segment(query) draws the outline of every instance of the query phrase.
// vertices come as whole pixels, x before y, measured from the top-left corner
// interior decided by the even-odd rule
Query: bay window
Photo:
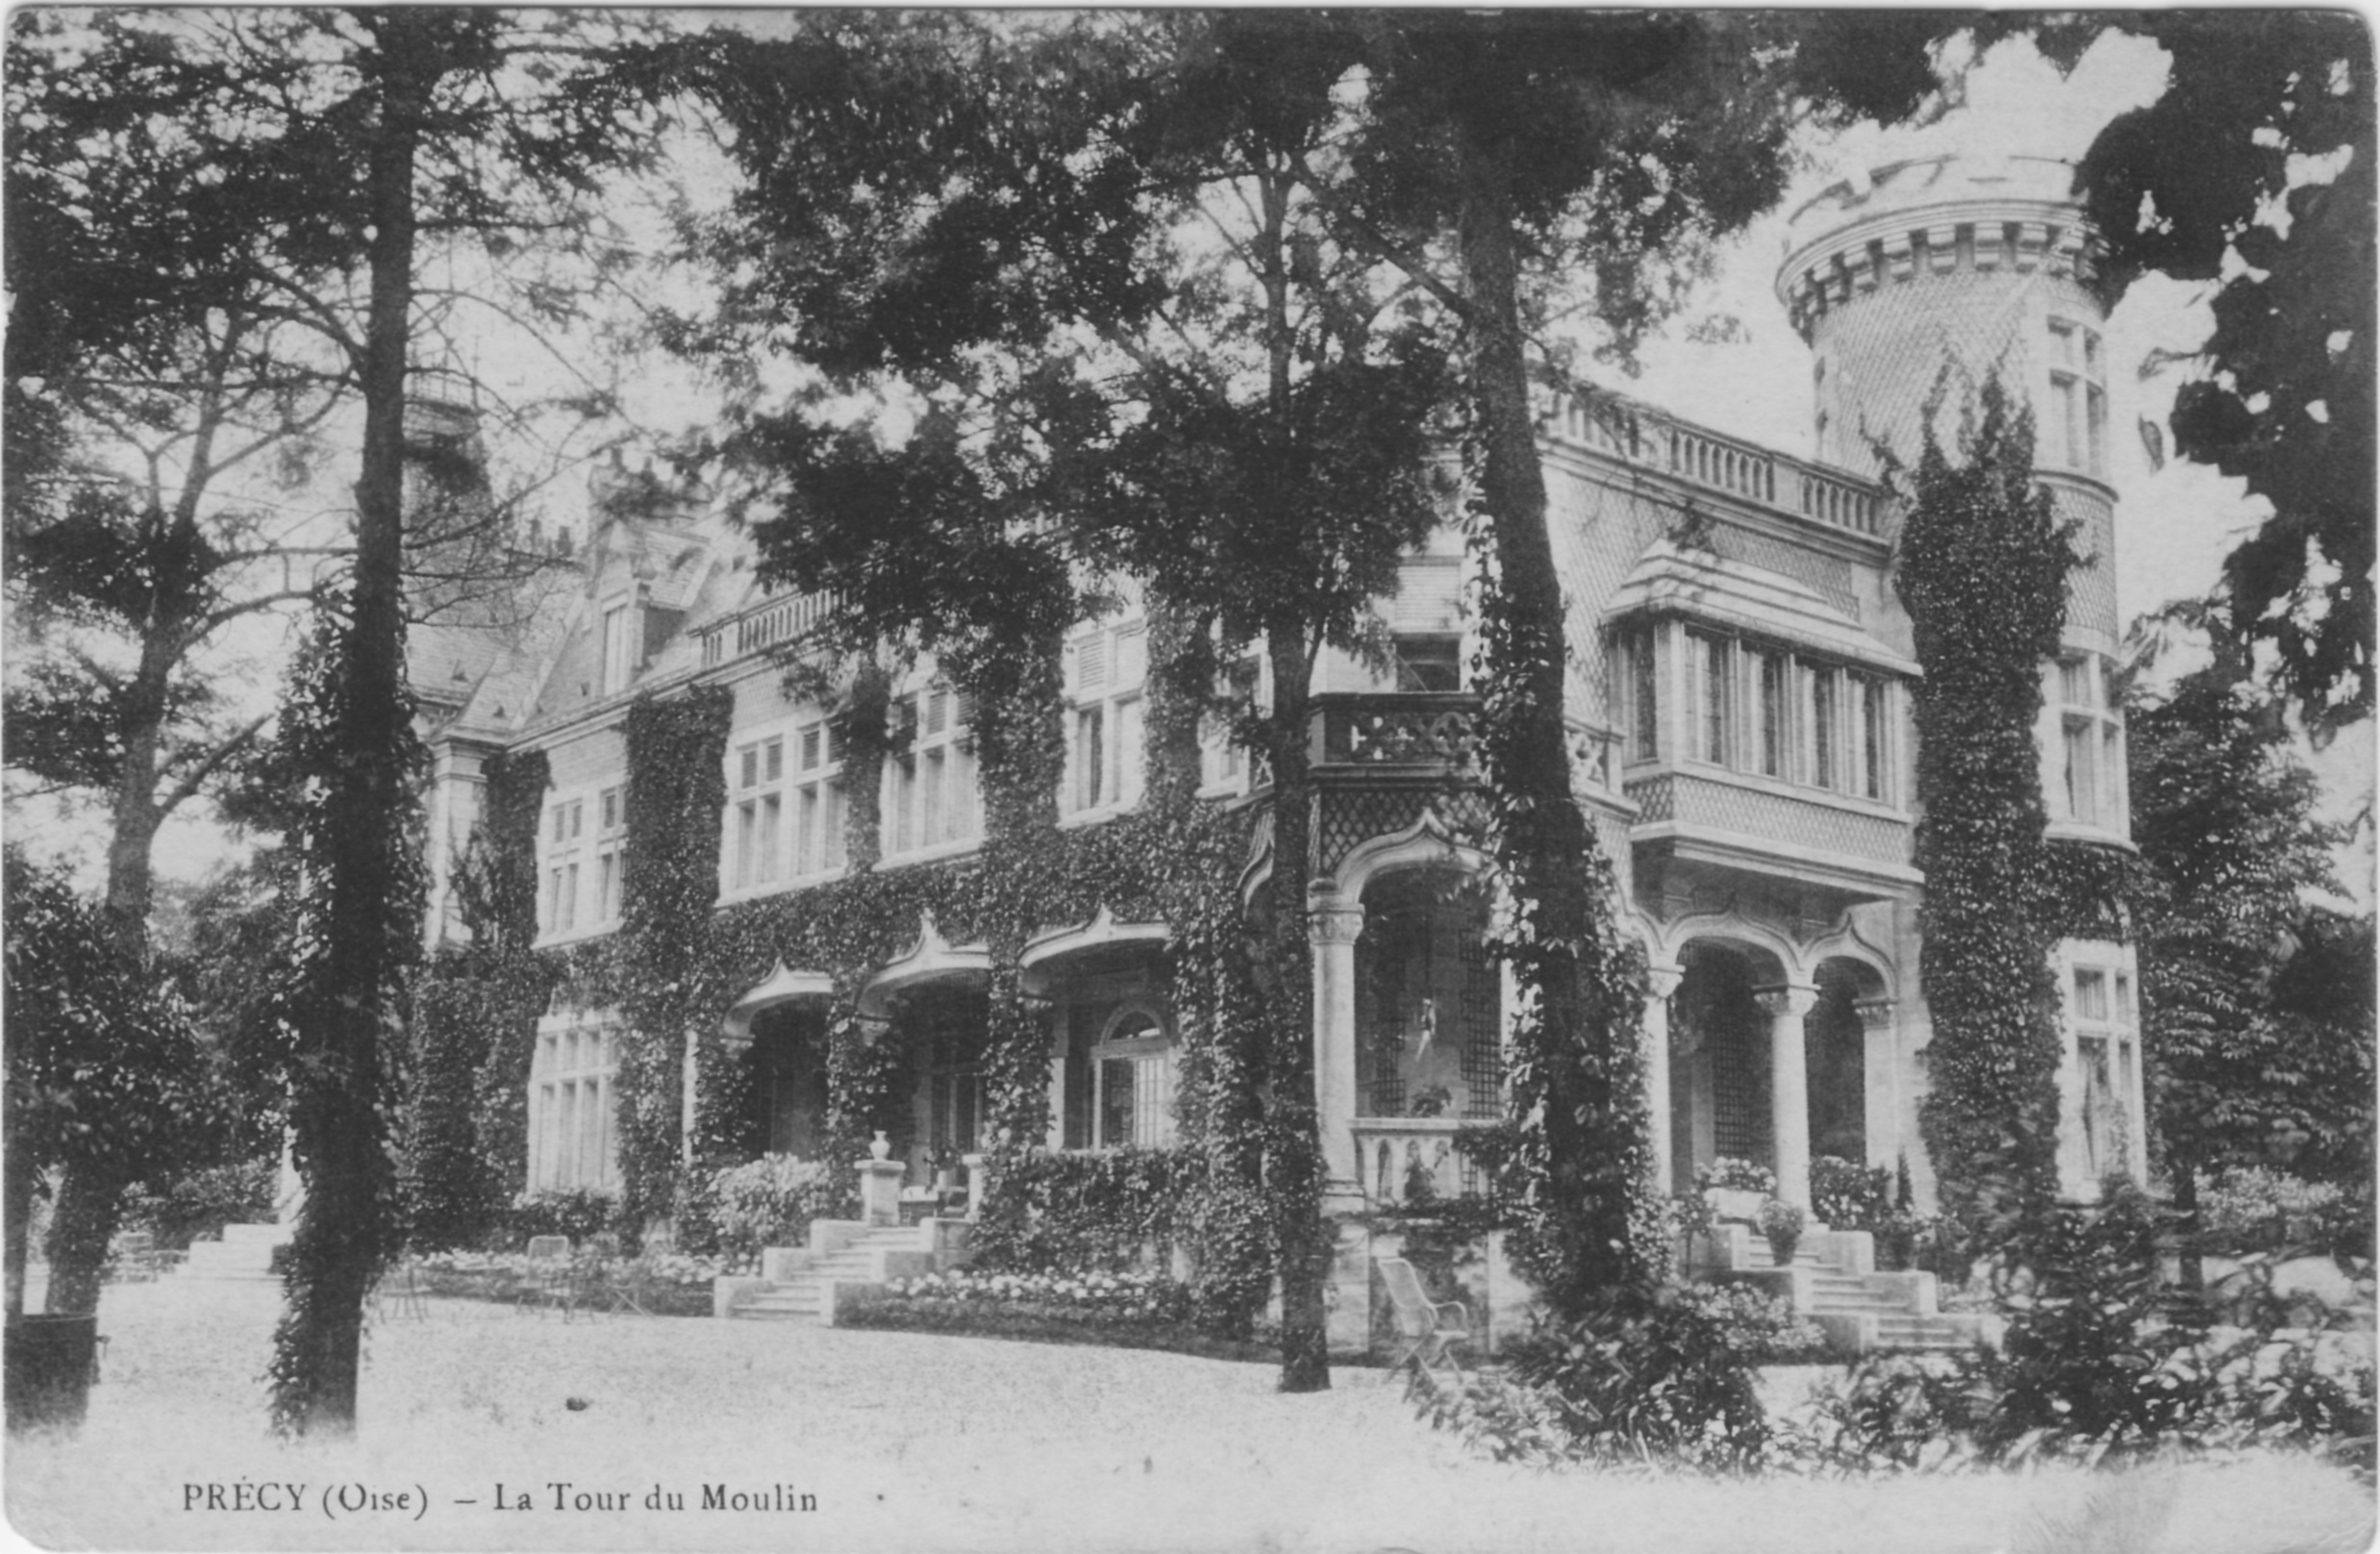
[[[1775,782],[1822,789],[1855,798],[1891,804],[1898,785],[1897,718],[1901,715],[1893,676],[1801,654],[1781,643],[1745,639],[1691,624],[1677,628],[1639,626],[1623,630],[1612,641],[1610,662],[1615,714],[1627,738],[1630,763],[1658,760],[1663,689],[1672,684],[1670,653],[1683,651],[1684,743],[1688,760]]]

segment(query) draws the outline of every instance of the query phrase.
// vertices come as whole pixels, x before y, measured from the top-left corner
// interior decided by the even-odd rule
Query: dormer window
[[[602,692],[607,695],[627,689],[639,666],[639,614],[632,597],[622,596],[605,606],[601,615]]]

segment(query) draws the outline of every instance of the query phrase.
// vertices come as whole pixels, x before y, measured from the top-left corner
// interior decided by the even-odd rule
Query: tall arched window
[[[1172,1045],[1161,1016],[1150,1007],[1135,1004],[1119,1010],[1106,1022],[1090,1051],[1093,1090],[1091,1112],[1094,1148],[1132,1145],[1154,1148],[1172,1141]]]

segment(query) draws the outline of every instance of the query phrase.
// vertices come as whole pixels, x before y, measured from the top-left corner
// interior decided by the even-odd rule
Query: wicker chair
[[[1442,1362],[1460,1378],[1463,1370],[1451,1352],[1454,1344],[1471,1341],[1471,1319],[1467,1306],[1460,1301],[1431,1302],[1413,1266],[1403,1258],[1375,1258],[1393,1309],[1399,1334],[1405,1345],[1392,1364],[1392,1370],[1411,1363],[1424,1371]]]

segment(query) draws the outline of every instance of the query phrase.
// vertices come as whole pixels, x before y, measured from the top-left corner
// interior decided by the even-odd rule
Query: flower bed
[[[425,1294],[519,1304],[550,1303],[558,1275],[571,1280],[571,1303],[599,1311],[630,1304],[648,1315],[707,1317],[713,1315],[713,1279],[729,1269],[720,1260],[671,1253],[654,1254],[637,1259],[611,1258],[582,1251],[564,1265],[549,1260],[533,1261],[523,1254],[459,1253],[435,1254],[417,1264],[418,1284]]]
[[[1188,1287],[1159,1275],[1130,1272],[1071,1274],[955,1271],[890,1280],[878,1295],[838,1309],[836,1323],[842,1326],[1164,1350],[1222,1359],[1267,1361],[1277,1358],[1277,1344],[1221,1339],[1200,1331],[1190,1322],[1191,1295]]]

